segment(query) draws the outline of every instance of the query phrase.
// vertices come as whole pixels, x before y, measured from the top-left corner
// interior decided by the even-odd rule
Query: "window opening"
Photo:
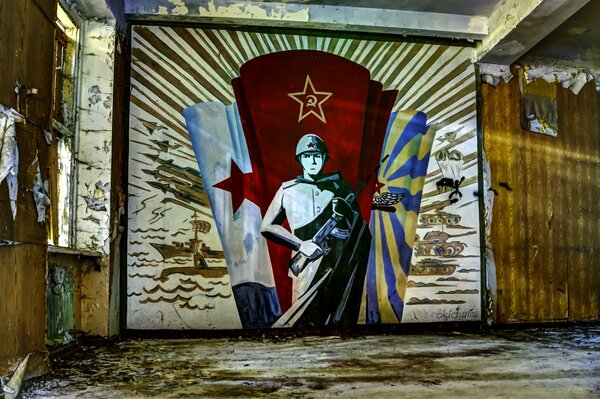
[[[75,136],[77,115],[76,110],[76,94],[78,63],[79,35],[80,29],[62,6],[58,3],[56,22],[57,28],[55,38],[55,55],[52,118],[52,127],[57,139],[57,165],[58,169],[56,177],[57,204],[55,210],[57,220],[53,220],[49,240],[50,244],[66,247],[72,247],[74,242],[74,220],[73,182],[74,170],[73,147]]]

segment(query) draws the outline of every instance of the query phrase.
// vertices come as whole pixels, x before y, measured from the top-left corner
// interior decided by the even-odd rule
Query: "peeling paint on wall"
[[[158,8],[155,12],[156,15],[187,15],[189,12],[189,8],[186,6],[184,1],[180,0],[167,0],[175,6],[170,10],[165,6],[158,6]]]
[[[600,70],[593,70],[564,65],[553,62],[540,60],[539,62],[528,64],[524,73],[526,81],[528,84],[537,79],[542,79],[549,83],[560,83],[563,88],[567,88],[577,95],[586,83],[594,80],[596,90],[600,91]],[[507,84],[513,76],[509,65],[504,65],[484,63],[479,63],[480,73],[482,81],[496,87],[502,78]],[[518,64],[515,68],[522,68]]]
[[[199,6],[199,15],[205,17],[223,17],[232,18],[255,19],[267,19],[293,21],[309,21],[309,7],[295,11],[288,11],[286,4],[263,4],[257,5],[246,2],[242,2],[226,6],[216,5],[214,1],[210,1],[206,7]]]
[[[171,14],[174,15],[184,15],[188,14],[189,10],[186,6],[184,1],[180,0],[169,0],[170,4],[171,2],[175,7],[171,10]]]
[[[111,161],[110,151],[112,140],[112,99],[114,74],[113,65],[115,45],[115,27],[108,22],[86,20],[83,27],[83,56],[81,66],[81,95],[82,101],[79,112],[80,117],[79,134],[75,155],[78,165],[77,171],[76,222],[76,248],[99,251],[107,255],[109,251],[109,220]]]
[[[506,84],[514,77],[511,71],[509,65],[504,65],[485,63],[479,63],[479,72],[481,76],[482,81],[495,87],[499,84],[501,78]]]
[[[98,181],[95,184],[94,188],[87,187],[88,193],[87,195],[83,197],[86,203],[88,210],[97,211],[107,211],[108,207],[108,199],[110,195],[110,183]],[[100,220],[96,218],[89,217],[84,220],[90,220],[97,221],[98,224],[100,224]]]
[[[525,71],[525,77],[528,83],[540,78],[550,83],[560,83],[563,88],[567,88],[577,95],[586,83],[595,80],[596,90],[600,91],[600,71],[592,71],[584,69],[559,65],[550,63],[550,64],[536,64],[529,65],[527,71]]]
[[[88,92],[90,93],[89,102],[89,106],[96,104],[101,101],[102,96],[100,94],[98,85],[95,85],[89,88]]]

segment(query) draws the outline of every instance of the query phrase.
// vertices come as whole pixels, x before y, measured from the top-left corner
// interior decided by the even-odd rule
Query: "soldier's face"
[[[300,160],[302,165],[305,173],[312,175],[319,175],[323,167],[324,161],[324,156],[319,152],[306,152],[300,155]]]

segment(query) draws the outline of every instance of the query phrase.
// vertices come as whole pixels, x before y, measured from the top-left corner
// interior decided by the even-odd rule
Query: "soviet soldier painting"
[[[295,50],[262,55],[248,61],[240,67],[240,76],[231,81],[236,101],[229,105],[217,102],[204,102],[188,107],[183,113],[223,246],[233,293],[242,326],[248,328],[342,325],[362,323],[379,322],[377,306],[387,294],[397,319],[401,320],[403,303],[396,292],[386,293],[382,282],[368,277],[369,273],[385,275],[386,281],[407,281],[396,274],[405,272],[406,265],[394,265],[391,247],[415,233],[402,232],[402,226],[394,219],[387,232],[374,240],[369,225],[374,212],[395,212],[395,207],[373,207],[374,193],[378,199],[391,196],[417,210],[421,192],[399,187],[395,192],[380,193],[383,186],[393,189],[392,179],[407,184],[425,173],[428,157],[428,148],[422,149],[418,142],[428,130],[424,113],[413,113],[403,120],[391,112],[397,92],[383,89],[382,84],[371,79],[369,70],[345,58],[323,51]],[[403,241],[402,263],[410,263],[411,248]],[[385,185],[377,174],[384,161],[387,177]],[[415,154],[401,149],[409,143]],[[408,156],[411,162],[399,161]]]
[[[343,180],[339,173],[323,173],[324,167],[330,156],[324,141],[317,134],[307,134],[300,139],[297,145],[295,158],[302,167],[302,174],[295,179],[282,183],[263,218],[261,231],[266,238],[293,250],[294,254],[289,264],[290,276],[293,280],[292,307],[277,322],[275,326],[332,325],[357,323],[371,236],[355,200],[356,194],[351,185]],[[286,219],[289,224],[290,231],[281,225]]]
[[[447,314],[476,321],[481,317],[482,274],[479,209],[479,168],[475,72],[469,47],[342,35],[236,29],[134,26],[132,40],[132,88],[129,139],[130,156],[128,213],[128,327],[135,329],[219,329],[397,324],[446,321]],[[177,63],[164,54],[172,49],[177,55]],[[199,222],[206,223],[206,229],[195,232]]]

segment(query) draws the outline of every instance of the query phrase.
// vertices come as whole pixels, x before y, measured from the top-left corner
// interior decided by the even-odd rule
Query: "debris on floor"
[[[238,339],[210,339],[126,340],[102,346],[86,346],[66,358],[54,359],[53,373],[27,384],[22,391],[22,398],[313,398],[428,398],[600,398],[600,325],[571,328],[499,331],[492,333],[455,333],[411,335],[381,335],[358,337],[325,337]]]
[[[2,390],[4,394],[4,399],[13,399],[17,398],[20,391],[30,355],[28,354],[19,364],[15,371],[7,383],[2,385]]]

